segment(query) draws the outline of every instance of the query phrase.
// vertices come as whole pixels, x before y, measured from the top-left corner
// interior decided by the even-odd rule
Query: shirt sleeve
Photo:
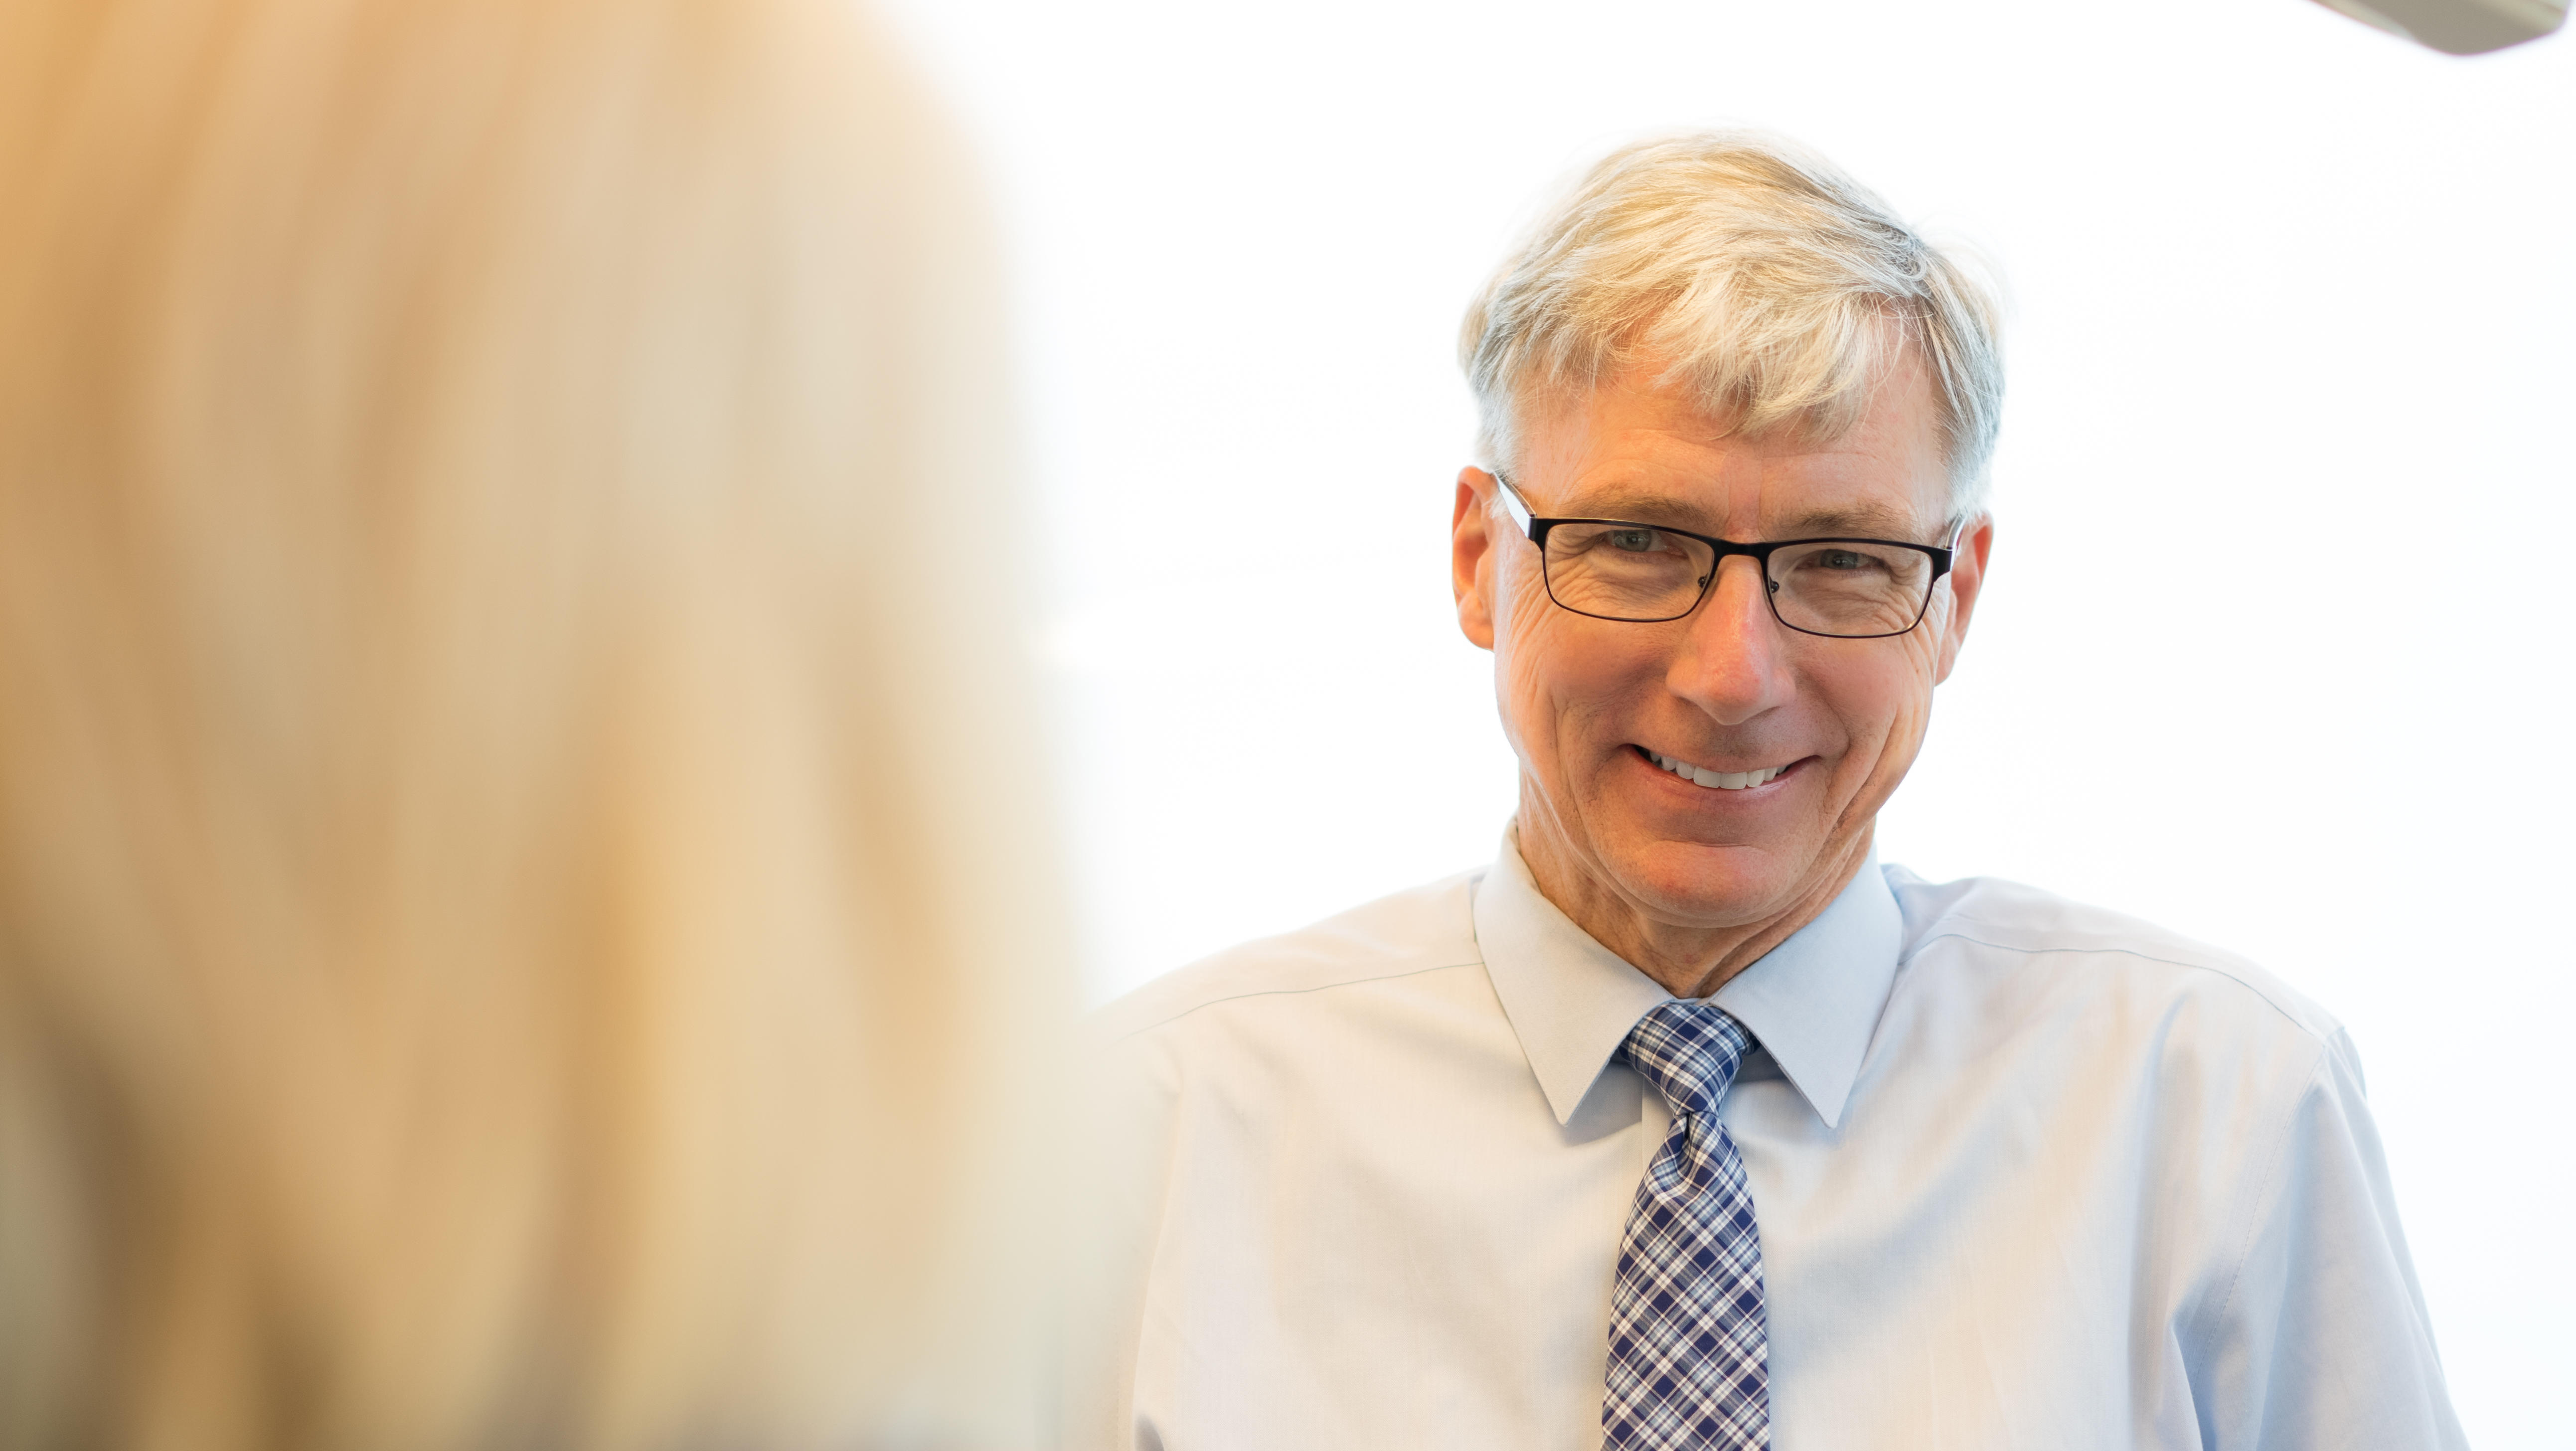
[[[2358,1060],[2346,1033],[2336,1030],[2288,1117],[2268,1187],[2258,1199],[2242,1262],[2209,1327],[2193,1372],[2203,1446],[2219,1451],[2449,1451],[2466,1445],[2446,1390],[2425,1307],[2398,1220],[2381,1146],[2366,1103]]]

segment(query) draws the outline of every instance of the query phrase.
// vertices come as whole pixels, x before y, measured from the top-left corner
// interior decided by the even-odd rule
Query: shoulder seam
[[[2316,1030],[2274,999],[2272,995],[2245,978],[2209,963],[2183,960],[2132,947],[2096,947],[2057,945],[2040,947],[1996,942],[1964,930],[1937,928],[1926,933],[1906,956],[1908,961],[1930,943],[1947,937],[1999,950],[2025,954],[2060,953],[2116,954],[2178,968],[2212,973],[2238,985],[2295,1028],[2322,1044],[2330,1035]]]
[[[1391,981],[1412,976],[1470,966],[1484,966],[1484,959],[1480,956],[1429,964],[1391,972],[1367,974],[1299,987],[1253,988],[1192,1002],[1187,1006],[1115,1034],[1107,1041],[1118,1043],[1179,1021],[1205,1009],[1245,999],[1274,996],[1298,996],[1367,983]]]

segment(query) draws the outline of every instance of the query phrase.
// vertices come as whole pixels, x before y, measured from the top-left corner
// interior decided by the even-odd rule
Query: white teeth
[[[1774,779],[1787,769],[1786,765],[1747,772],[1718,772],[1649,752],[1649,758],[1659,767],[1703,787],[1724,790],[1739,790],[1764,784]]]

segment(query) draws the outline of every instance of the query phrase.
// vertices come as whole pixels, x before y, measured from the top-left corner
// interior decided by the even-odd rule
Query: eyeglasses
[[[1879,638],[1909,633],[1926,614],[1933,586],[1951,567],[1961,523],[1952,529],[1950,548],[1878,539],[1836,537],[1741,543],[1657,525],[1618,520],[1532,517],[1510,482],[1496,473],[1504,505],[1541,553],[1545,586],[1556,605],[1588,617],[1625,622],[1662,622],[1689,615],[1707,593],[1725,557],[1750,556],[1763,571],[1770,608],[1779,623],[1792,631],[1835,638]]]

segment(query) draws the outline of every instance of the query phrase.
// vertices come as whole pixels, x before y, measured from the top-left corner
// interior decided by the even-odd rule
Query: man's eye
[[[1800,561],[1801,567],[1826,572],[1849,573],[1869,571],[1884,571],[1886,563],[1876,556],[1856,549],[1828,547],[1815,550]]]
[[[1605,541],[1612,549],[1627,552],[1650,552],[1658,546],[1659,530],[1636,528],[1609,531],[1604,537]]]

